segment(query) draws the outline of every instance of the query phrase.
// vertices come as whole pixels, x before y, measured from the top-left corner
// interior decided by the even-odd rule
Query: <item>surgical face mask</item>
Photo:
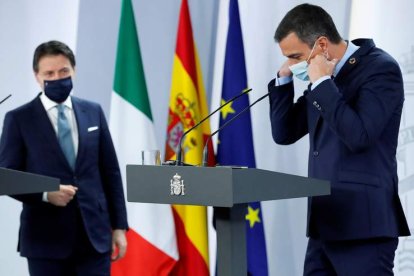
[[[307,59],[301,62],[295,64],[289,67],[289,68],[294,76],[303,81],[309,81],[308,70],[307,72],[308,66],[308,62],[313,53],[314,50],[316,45],[316,41],[315,41],[310,54]]]
[[[70,75],[69,77],[56,80],[50,80],[52,81],[44,80],[44,91],[46,96],[51,100],[57,103],[61,103],[65,101],[68,97],[73,87],[72,81]]]

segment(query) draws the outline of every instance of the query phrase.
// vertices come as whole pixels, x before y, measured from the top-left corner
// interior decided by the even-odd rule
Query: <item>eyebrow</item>
[[[288,55],[285,57],[292,59],[296,59],[302,56],[302,54],[298,53],[295,53]]]

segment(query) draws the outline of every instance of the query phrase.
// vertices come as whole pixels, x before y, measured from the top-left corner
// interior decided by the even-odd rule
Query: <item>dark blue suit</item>
[[[269,84],[272,132],[275,142],[279,144],[291,144],[308,134],[310,141],[308,176],[331,181],[331,195],[311,198],[308,205],[308,235],[312,238],[328,241],[353,240],[405,236],[410,234],[398,194],[398,184],[396,154],[400,121],[404,98],[403,82],[399,67],[395,60],[382,50],[375,47],[372,40],[360,39],[352,42],[360,47],[347,61],[334,80],[325,80],[313,90],[308,89],[294,104],[294,88],[292,83],[276,87],[274,80]]]
[[[6,114],[0,147],[0,166],[13,169],[59,178],[62,184],[70,184],[78,187],[78,191],[74,199],[65,207],[58,207],[42,201],[42,193],[16,196],[14,197],[23,202],[19,240],[19,248],[21,255],[30,258],[37,258],[56,259],[66,258],[74,251],[75,243],[80,240],[76,236],[82,221],[87,236],[94,249],[100,253],[111,251],[112,229],[127,229],[126,207],[118,162],[104,115],[99,105],[91,102],[72,97],[72,101],[77,123],[79,135],[79,144],[75,170],[71,169],[60,147],[53,126],[38,96],[34,100]]]

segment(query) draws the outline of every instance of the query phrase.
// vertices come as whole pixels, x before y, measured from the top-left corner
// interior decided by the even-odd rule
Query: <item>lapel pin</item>
[[[349,59],[349,63],[351,64],[355,64],[356,63],[356,59],[353,57]]]

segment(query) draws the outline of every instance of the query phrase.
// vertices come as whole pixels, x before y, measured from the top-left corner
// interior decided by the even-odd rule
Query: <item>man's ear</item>
[[[328,38],[326,36],[322,36],[318,38],[317,45],[322,51],[323,52],[325,53],[327,51],[329,42]]]
[[[71,79],[75,79],[76,77],[76,67],[73,67],[73,72],[71,77],[73,78]]]
[[[42,90],[44,90],[44,86],[43,81],[39,76],[37,72],[33,71],[37,84],[38,83]]]

